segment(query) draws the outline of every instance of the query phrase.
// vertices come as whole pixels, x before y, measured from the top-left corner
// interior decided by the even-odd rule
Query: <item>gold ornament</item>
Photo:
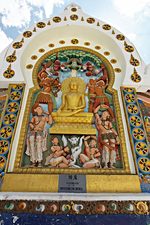
[[[139,66],[140,63],[138,59],[137,61],[136,57],[135,59],[131,53],[130,64],[134,66]]]
[[[43,22],[39,22],[36,24],[38,28],[43,28],[47,25]]]
[[[122,72],[121,71],[121,69],[119,68],[115,68],[114,71],[118,73]]]
[[[14,49],[18,49],[21,48],[23,44],[21,43],[23,42],[16,42],[15,43],[14,42],[12,46]]]
[[[75,14],[74,14],[70,16],[70,19],[75,21],[78,20],[78,16]]]
[[[42,48],[38,50],[40,53],[46,52],[44,51],[46,50]]]
[[[7,56],[6,59],[7,62],[12,63],[15,61],[16,61],[17,57],[16,56],[16,49],[12,54],[12,55]]]
[[[87,17],[87,22],[91,24],[93,24],[95,21],[95,19],[90,17],[88,19]]]
[[[138,214],[149,214],[149,212],[147,202],[138,202],[136,206],[138,211]]]
[[[74,44],[78,44],[79,43],[78,39],[75,39],[75,38],[71,40],[71,43]]]
[[[111,26],[109,24],[105,24],[101,27],[105,30],[110,30],[111,28]]]
[[[121,41],[123,41],[125,38],[125,36],[121,34],[117,34],[119,35],[116,35],[116,38]]]
[[[30,31],[25,31],[23,34],[24,37],[27,38],[31,37],[32,36],[32,32]]]
[[[117,60],[116,59],[112,59],[109,61],[113,64],[117,63]]]
[[[125,50],[128,52],[133,52],[134,50],[133,46],[127,44],[125,40],[124,42]]]
[[[53,21],[56,23],[57,23],[61,22],[61,18],[57,16],[55,17],[53,17]]]
[[[59,43],[61,44],[65,44],[65,41],[64,40],[60,40]]]
[[[96,51],[97,50],[100,50],[101,48],[101,46],[95,46]]]
[[[32,55],[31,58],[32,60],[36,60],[38,57],[36,55]]]
[[[84,42],[84,45],[89,46],[90,44],[90,42]]]
[[[77,10],[78,9],[74,7],[72,8],[71,9],[72,12],[76,12]]]
[[[11,64],[10,64],[7,69],[8,70],[4,71],[3,76],[8,79],[11,78],[15,75],[15,71],[11,69]]]
[[[25,67],[28,69],[32,69],[33,67],[33,65],[31,64],[29,64]]]
[[[141,81],[141,77],[137,72],[135,68],[134,67],[134,71],[132,75],[131,76],[131,80],[137,83]]]

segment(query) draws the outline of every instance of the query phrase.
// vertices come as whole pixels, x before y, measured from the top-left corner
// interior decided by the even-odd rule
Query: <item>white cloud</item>
[[[115,7],[119,12],[121,14],[128,17],[134,17],[136,16],[135,20],[136,19],[138,19],[139,13],[143,15],[141,16],[150,16],[150,0],[113,0],[113,3]]]
[[[25,0],[6,0],[1,0],[0,3],[0,13],[2,16],[2,22],[4,26],[14,26],[20,28],[25,25],[28,24],[31,18],[31,14],[30,10],[31,10],[29,6],[28,5]]]
[[[54,5],[59,6],[63,5],[64,4],[64,0],[26,0],[30,5],[38,7],[42,7],[44,9],[45,13],[45,14],[47,18],[52,14]]]
[[[38,11],[39,18],[42,19],[41,17],[42,15],[42,10],[46,11],[45,12],[46,17],[48,17],[52,14],[54,5],[60,6],[60,5],[64,4],[64,0],[10,0],[0,0],[0,12],[2,24],[6,27],[10,27],[12,26],[20,28],[24,26],[28,25],[31,20],[31,15],[35,13],[36,16]],[[35,9],[32,7],[36,7],[38,8],[36,12]]]
[[[12,39],[7,37],[8,36],[4,33],[5,32],[0,29],[0,51],[1,53],[3,49],[4,50],[12,41]]]

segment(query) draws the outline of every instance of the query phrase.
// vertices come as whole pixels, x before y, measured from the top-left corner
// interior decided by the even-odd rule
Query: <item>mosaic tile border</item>
[[[112,214],[128,214],[149,215],[150,209],[150,202],[148,201],[94,201],[54,201],[22,200],[3,200],[1,201],[0,202],[0,212],[3,213],[16,213],[49,214],[55,215],[66,214],[79,214],[84,215],[99,214],[103,215]]]
[[[150,185],[148,177],[149,177],[150,173],[150,163],[149,150],[149,146],[143,120],[138,102],[136,90],[135,88],[125,87],[121,87],[122,96],[123,100],[124,108],[125,111],[128,128],[131,145],[138,173],[140,178],[142,191],[145,192],[150,192]],[[147,182],[145,182],[145,186],[142,179],[147,178]]]
[[[0,126],[0,175],[1,177],[4,176],[6,168],[7,162],[9,159],[11,149],[13,140],[14,138],[16,128],[19,115],[21,107],[22,102],[22,98],[24,93],[25,84],[10,84],[8,90],[8,96],[5,105],[5,107],[2,114],[3,114],[1,119]]]

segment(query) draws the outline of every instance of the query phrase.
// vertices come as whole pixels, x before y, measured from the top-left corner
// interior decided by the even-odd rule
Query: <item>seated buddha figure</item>
[[[84,109],[86,106],[85,98],[84,93],[79,92],[78,89],[78,82],[74,79],[70,81],[69,86],[69,92],[63,94],[62,99],[62,104],[57,112],[58,116],[72,116],[79,113],[84,111]]]
[[[61,87],[62,95],[62,103],[60,107],[56,113],[52,113],[56,116],[61,117],[81,116],[93,115],[90,113],[84,112],[85,106],[86,108],[85,93],[86,85],[84,81],[80,78],[76,77],[71,77],[64,80],[64,81],[62,84],[62,89]]]
[[[75,134],[73,133],[80,134],[85,134],[89,131],[90,134],[95,134],[96,130],[92,126],[93,117],[93,113],[87,112],[83,112],[86,107],[85,95],[86,85],[84,81],[81,78],[77,77],[69,77],[63,81],[61,86],[62,96],[62,101],[60,107],[57,112],[52,112],[52,117],[55,123],[54,124],[50,129],[50,133],[59,133]],[[87,127],[85,125],[86,123]]]

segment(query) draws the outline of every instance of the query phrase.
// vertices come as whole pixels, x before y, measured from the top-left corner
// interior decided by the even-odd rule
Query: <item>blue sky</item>
[[[136,47],[146,64],[150,63],[150,21],[150,0],[76,0],[72,1],[68,0],[0,0],[0,52],[12,41],[21,33],[34,23],[43,19],[48,18],[53,15],[59,14],[64,8],[68,4],[73,2],[79,4],[83,10],[94,17],[96,17],[103,21],[107,22],[125,34]]]

